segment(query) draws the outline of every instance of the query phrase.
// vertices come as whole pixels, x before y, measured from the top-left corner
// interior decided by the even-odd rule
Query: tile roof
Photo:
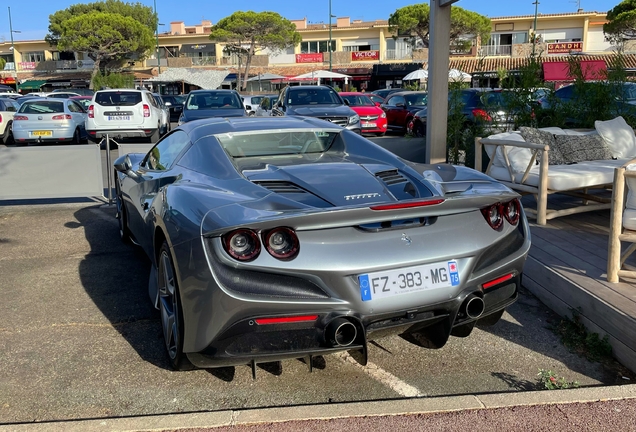
[[[581,12],[560,13],[556,13],[546,14],[538,13],[538,18],[555,17],[569,17],[595,15],[606,15],[607,12],[587,11],[579,11]],[[490,17],[491,20],[503,20],[525,18],[530,18],[534,19],[534,14],[527,15],[518,15],[506,16]]]
[[[508,70],[517,70],[527,62],[529,58],[521,57],[516,58],[508,57],[493,57],[491,58],[451,58],[449,68],[454,68],[468,73],[483,72],[494,72],[501,68]],[[605,60],[608,64],[615,58],[614,54],[606,55],[577,55],[576,57],[582,61],[599,60]],[[566,55],[560,56],[538,57],[539,63],[548,62],[567,62],[571,56]],[[636,69],[636,54],[625,54],[625,69]]]

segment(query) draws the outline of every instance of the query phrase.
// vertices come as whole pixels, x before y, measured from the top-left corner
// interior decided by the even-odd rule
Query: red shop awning
[[[569,75],[569,66],[568,62],[543,62],[544,80],[547,81],[572,81],[575,79]],[[604,79],[606,75],[607,67],[604,60],[591,60],[580,62],[583,75],[586,80],[595,80]]]

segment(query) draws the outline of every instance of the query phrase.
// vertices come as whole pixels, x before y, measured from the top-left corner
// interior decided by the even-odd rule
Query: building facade
[[[348,83],[349,88],[368,89],[401,86],[403,77],[413,70],[427,66],[428,50],[417,40],[395,36],[390,30],[387,20],[362,21],[340,16],[331,23],[310,23],[306,19],[292,20],[302,37],[301,44],[282,51],[261,51],[252,59],[250,75],[270,73],[290,77],[320,69],[330,69],[353,76]],[[495,85],[496,73],[502,69],[515,70],[534,52],[542,62],[562,61],[573,54],[592,59],[602,59],[613,55],[615,47],[605,40],[602,28],[607,19],[604,12],[588,12],[580,10],[573,13],[547,14],[530,15],[491,18],[492,30],[490,39],[484,43],[476,41],[468,52],[449,52],[451,67],[479,76],[483,80],[475,84]],[[143,61],[131,61],[126,68],[141,78],[150,77],[167,68],[201,68],[223,70],[235,75],[240,70],[242,58],[223,52],[224,44],[209,40],[212,21],[203,21],[199,24],[190,26],[182,22],[171,22],[169,31],[158,35],[158,48]],[[63,53],[44,41],[14,41],[13,48],[9,42],[0,43],[0,54],[7,62],[1,74],[0,81],[9,84],[15,78],[23,85],[29,81],[44,81],[48,87],[67,85],[72,79],[87,80],[94,63],[81,53]],[[628,44],[624,49],[628,54],[628,67],[636,66],[635,61]]]

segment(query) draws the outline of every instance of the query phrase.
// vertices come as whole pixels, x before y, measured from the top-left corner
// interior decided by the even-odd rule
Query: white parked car
[[[7,97],[0,96],[0,142],[7,144],[11,140],[12,134],[12,125],[15,112],[20,108],[20,104],[19,104],[12,99]]]
[[[86,112],[76,101],[66,99],[38,98],[28,100],[23,103],[13,117],[12,133],[16,143],[70,142],[79,145],[86,136],[85,126]]]
[[[149,90],[125,89],[109,89],[97,91],[93,96],[92,102],[89,106],[86,124],[86,129],[91,140],[98,142],[107,135],[113,139],[130,138],[143,139],[153,143],[160,139],[163,112]]]

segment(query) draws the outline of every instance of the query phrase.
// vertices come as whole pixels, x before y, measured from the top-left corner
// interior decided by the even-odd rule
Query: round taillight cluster
[[[482,209],[480,209],[489,226],[495,230],[499,230],[503,225],[505,218],[512,226],[516,225],[519,221],[521,213],[521,206],[518,198],[505,203],[498,203]]]
[[[231,257],[239,261],[250,261],[256,259],[260,253],[261,249],[261,242],[258,235],[255,231],[248,229],[238,229],[222,235],[222,243],[225,250]],[[297,235],[291,228],[283,227],[278,227],[262,233],[263,243],[265,248],[271,256],[280,260],[289,260],[293,259],[298,255],[299,249],[299,241]]]

